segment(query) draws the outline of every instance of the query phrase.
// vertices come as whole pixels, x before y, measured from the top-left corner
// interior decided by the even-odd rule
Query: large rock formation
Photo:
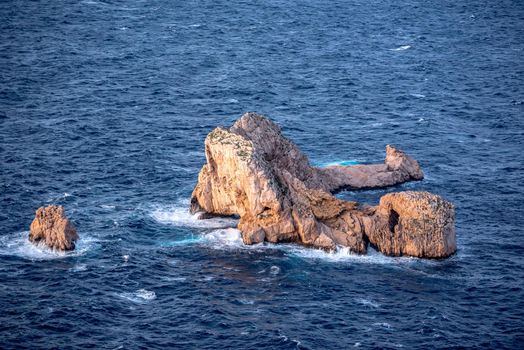
[[[63,206],[51,205],[47,207],[41,207],[37,209],[35,217],[30,227],[29,240],[34,243],[42,242],[51,249],[63,251],[73,250],[75,247],[75,242],[79,237],[73,224],[66,218]]]
[[[240,215],[239,227],[245,244],[252,244],[264,241],[275,242],[294,242],[326,249],[333,249],[338,245],[345,246],[358,253],[366,253],[368,240],[384,253],[391,255],[409,255],[429,257],[445,257],[455,251],[453,206],[439,197],[426,193],[405,193],[395,197],[384,196],[379,206],[362,209],[357,203],[337,199],[330,193],[342,188],[363,189],[389,186],[411,180],[423,179],[423,174],[417,162],[400,150],[387,146],[385,164],[345,166],[322,168],[311,167],[307,158],[296,146],[282,135],[279,127],[271,121],[255,113],[246,113],[229,129],[217,128],[208,135],[205,142],[206,163],[202,169],[191,199],[191,211],[219,215]],[[403,209],[408,202],[410,210]]]

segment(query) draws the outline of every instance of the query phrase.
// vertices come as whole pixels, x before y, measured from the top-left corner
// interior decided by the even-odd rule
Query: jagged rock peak
[[[65,216],[65,212],[63,206],[51,205],[50,206],[38,208],[34,219],[30,226],[29,240],[34,243],[38,243],[42,242],[48,247],[54,250],[64,251],[73,250],[75,247],[75,241],[79,239],[79,237],[74,226],[69,219]]]

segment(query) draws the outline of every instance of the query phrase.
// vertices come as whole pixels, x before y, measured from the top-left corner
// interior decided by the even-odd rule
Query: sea
[[[524,340],[524,3],[520,0],[481,1],[421,0],[304,0],[226,1],[112,0],[0,1],[0,349],[293,349],[523,349]],[[246,111],[255,111],[275,120],[315,165],[382,163],[387,143],[397,146],[419,161],[426,178],[385,189],[339,192],[336,197],[375,205],[384,193],[408,190],[433,192],[456,204],[457,253],[448,259],[436,260],[385,256],[373,250],[361,257],[341,248],[331,253],[290,244],[243,245],[234,217],[198,220],[188,213],[189,199],[204,162],[204,137],[217,126],[229,126]],[[75,252],[59,253],[28,243],[28,229],[38,207],[52,204],[62,205],[81,236]]]

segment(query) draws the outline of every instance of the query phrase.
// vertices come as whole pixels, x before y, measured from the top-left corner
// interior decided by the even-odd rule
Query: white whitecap
[[[75,264],[70,270],[70,271],[75,272],[79,272],[86,271],[87,269],[87,265],[85,264]]]
[[[411,46],[409,45],[402,45],[404,46],[400,46],[394,49],[391,49],[391,51],[403,51],[411,48]]]
[[[184,206],[168,206],[166,207],[160,207],[156,209],[151,213],[151,217],[161,224],[170,224],[176,226],[182,226],[195,228],[212,229],[234,227],[239,223],[237,219],[226,217],[219,217],[207,219],[199,219],[199,213],[193,215],[189,212],[189,208]]]
[[[226,228],[211,231],[198,237],[174,243],[195,243],[204,245],[210,248],[231,250],[244,249],[260,251],[261,250],[269,250],[282,251],[287,255],[307,260],[319,260],[327,262],[343,262],[372,264],[389,265],[393,266],[417,263],[422,260],[412,257],[389,257],[384,255],[369,247],[367,254],[363,255],[354,253],[347,247],[337,247],[335,251],[328,251],[302,246],[298,244],[280,243],[275,244],[266,242],[261,244],[249,245],[244,244],[239,230],[234,228]],[[280,268],[277,266],[273,266],[269,269],[269,273],[274,276],[280,273]],[[265,270],[259,272],[262,274]]]
[[[135,303],[144,304],[151,301],[152,300],[156,299],[156,293],[153,291],[149,291],[145,289],[140,289],[134,292],[126,292],[117,294],[117,296],[122,297],[120,298],[126,299]]]
[[[84,255],[89,250],[93,248],[93,246],[97,241],[89,237],[81,237],[76,243],[75,250],[66,252],[53,250],[49,248],[42,243],[36,244],[31,243],[28,239],[29,232],[27,231],[12,234],[0,236],[0,255],[9,256],[15,256],[26,259],[33,260],[47,260],[65,258]]]
[[[380,306],[381,305],[369,299],[363,298],[358,298],[357,297],[356,302],[362,305],[367,306],[374,308],[379,308]]]
[[[232,98],[227,100],[228,103],[232,103],[235,104],[239,102],[237,99]]]
[[[306,259],[320,260],[332,262],[350,262],[372,264],[382,264],[393,265],[403,263],[409,263],[418,261],[418,259],[409,257],[389,257],[382,254],[371,248],[368,249],[368,253],[364,255],[357,254],[353,252],[347,247],[339,247],[334,251],[326,251],[319,249],[309,248],[296,245],[283,245],[286,247],[286,251],[292,255]]]
[[[240,231],[234,228],[227,228],[225,229],[220,229],[212,231],[208,233],[203,236],[203,242],[211,245],[218,248],[233,247],[239,248],[243,247],[247,247],[243,242]]]
[[[410,95],[417,98],[425,98],[426,96],[422,94],[415,93],[411,93]]]

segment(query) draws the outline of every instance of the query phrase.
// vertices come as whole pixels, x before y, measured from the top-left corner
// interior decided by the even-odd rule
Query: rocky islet
[[[292,242],[328,250],[341,246],[349,247],[354,253],[365,254],[369,243],[385,254],[395,256],[405,255],[428,258],[441,258],[449,256],[456,251],[456,244],[454,224],[454,206],[439,196],[426,192],[404,192],[389,194],[382,197],[378,206],[373,207],[339,199],[331,193],[343,188],[362,189],[386,187],[412,180],[421,180],[424,176],[418,162],[403,152],[388,145],[386,149],[386,158],[383,164],[340,166],[318,168],[311,166],[306,156],[290,141],[283,136],[280,127],[266,117],[253,113],[245,113],[230,129],[216,128],[205,139],[205,151],[207,162],[201,170],[191,200],[191,213],[201,213],[203,218],[212,215],[238,215],[240,219],[238,226],[245,244],[252,244],[264,242]]]

